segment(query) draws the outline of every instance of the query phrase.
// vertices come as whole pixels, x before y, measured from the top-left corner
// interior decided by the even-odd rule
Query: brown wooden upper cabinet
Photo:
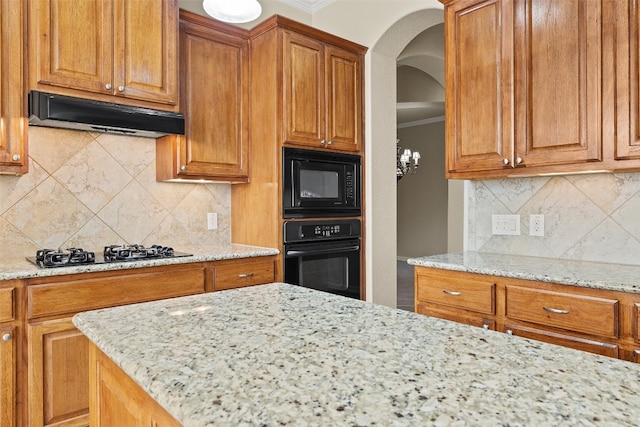
[[[177,45],[178,35],[177,0],[38,0],[29,2],[29,88],[67,95],[120,103],[145,106],[173,111],[178,111],[178,76]]]
[[[283,99],[284,121],[284,140],[286,144],[306,146],[308,148],[325,148],[357,152],[361,150],[362,98],[362,60],[361,55],[331,45],[309,36],[288,30],[283,32],[284,88]]]
[[[184,136],[170,135],[157,140],[156,159],[156,180],[161,181],[180,179],[199,179],[240,183],[248,181],[248,141],[249,99],[248,84],[249,72],[248,31],[182,10],[180,14],[180,77],[181,97],[186,123]]]
[[[543,0],[441,0],[445,5],[446,81],[446,118],[447,174],[449,178],[486,178],[549,172],[568,172],[586,168],[585,163],[602,161],[603,145],[602,71],[603,21],[602,0],[567,1]]]
[[[7,0],[0,0],[0,115],[2,122],[0,129],[0,174],[22,175],[28,171],[27,125],[24,98],[23,59],[24,43],[23,32],[25,28],[23,9],[25,3],[21,1]]]

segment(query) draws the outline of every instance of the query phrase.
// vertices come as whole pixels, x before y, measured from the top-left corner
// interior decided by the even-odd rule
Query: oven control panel
[[[361,228],[360,220],[336,220],[334,221],[289,221],[284,223],[284,242],[295,242],[312,240],[331,239],[336,239],[360,237],[361,233],[360,226]]]

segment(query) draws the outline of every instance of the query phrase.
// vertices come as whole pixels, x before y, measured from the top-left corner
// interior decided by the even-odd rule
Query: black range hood
[[[29,124],[39,126],[110,133],[129,136],[136,136],[153,138],[173,134],[184,134],[184,118],[183,114],[125,105],[91,100],[36,91],[30,91],[29,96]]]

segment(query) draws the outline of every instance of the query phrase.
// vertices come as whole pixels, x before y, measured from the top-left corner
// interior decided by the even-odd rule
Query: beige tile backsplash
[[[566,259],[609,262],[640,265],[640,174],[634,173],[618,174],[598,174],[527,178],[467,182],[467,249],[487,252],[528,255]],[[491,214],[519,214],[521,219],[521,236],[491,236]],[[545,218],[545,237],[529,237],[529,214],[543,214]]]
[[[159,183],[155,181],[155,140],[151,139],[35,127],[29,127],[29,173],[21,177],[0,176],[0,258],[33,255],[37,249],[77,247],[100,251],[105,244],[160,244],[174,247],[218,245],[230,243],[230,184]],[[218,216],[218,230],[207,230],[207,212],[216,212]]]

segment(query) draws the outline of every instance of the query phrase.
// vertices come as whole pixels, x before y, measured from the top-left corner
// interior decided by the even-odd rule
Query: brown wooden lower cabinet
[[[487,328],[514,335],[606,356],[640,363],[640,294],[604,290],[472,273],[454,271],[416,266],[415,271],[415,302],[416,312],[427,315],[474,326]]]
[[[13,420],[19,419],[4,407],[15,409],[29,427],[80,427],[89,425],[89,340],[73,326],[71,318],[78,312],[121,305],[197,294],[215,290],[274,282],[277,257],[265,257],[194,263],[39,278],[24,280],[24,301],[16,306],[25,308],[26,342],[26,353],[21,356],[17,341],[0,342],[0,427],[23,425]],[[14,292],[2,292],[4,288],[0,285],[0,320],[22,319],[5,299]],[[112,423],[102,423],[111,426],[140,425],[159,427],[172,424],[157,420],[150,424],[127,424],[114,419]],[[19,388],[15,386],[21,378],[28,383]],[[16,374],[16,366],[24,375]],[[123,394],[114,393],[113,397],[122,397]],[[0,322],[0,332],[6,330]]]
[[[162,427],[180,427],[181,425],[138,385],[94,345],[89,343],[89,355],[90,401],[91,427],[130,427],[139,426]]]
[[[13,427],[17,426],[16,415],[16,393],[17,371],[17,339],[15,327],[0,327],[0,426],[5,427]]]

